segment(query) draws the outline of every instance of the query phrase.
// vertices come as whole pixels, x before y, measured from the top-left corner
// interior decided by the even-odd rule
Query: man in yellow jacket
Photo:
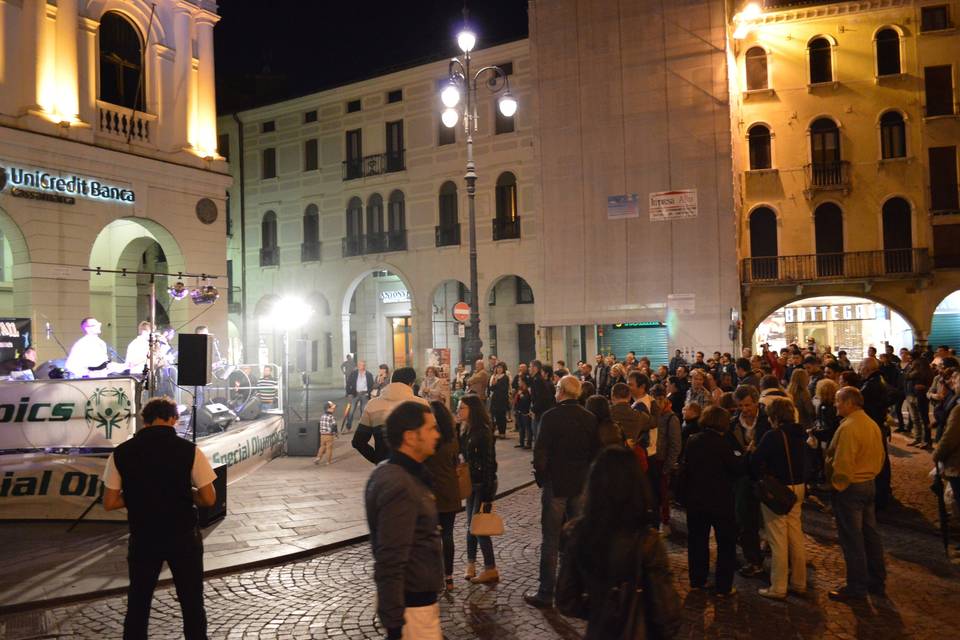
[[[838,413],[843,419],[826,452],[825,459],[827,478],[834,490],[832,503],[840,542],[846,566],[846,585],[828,592],[829,599],[841,601],[866,597],[867,592],[883,597],[885,590],[885,570],[882,544],[877,527],[875,513],[875,478],[883,467],[884,449],[880,428],[863,410],[864,401],[861,392],[853,387],[843,387],[837,392],[836,405]]]

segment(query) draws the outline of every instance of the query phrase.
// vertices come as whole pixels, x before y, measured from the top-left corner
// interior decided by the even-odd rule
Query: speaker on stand
[[[197,404],[202,402],[202,398],[197,398],[200,394],[200,387],[204,387],[209,384],[211,376],[213,342],[208,334],[182,334],[178,335],[178,358],[177,367],[179,384],[185,386],[194,386],[194,392],[192,410],[191,429],[193,433],[193,440],[196,441],[198,423]]]

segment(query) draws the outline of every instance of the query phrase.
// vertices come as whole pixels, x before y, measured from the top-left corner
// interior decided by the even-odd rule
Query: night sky
[[[462,24],[462,0],[358,0],[338,2],[334,0],[219,0],[220,20],[215,30],[218,112],[227,113],[289,98],[367,78],[398,69],[452,56],[457,53],[455,37]],[[483,0],[469,3],[471,23],[478,36],[478,48],[527,37],[527,0]]]

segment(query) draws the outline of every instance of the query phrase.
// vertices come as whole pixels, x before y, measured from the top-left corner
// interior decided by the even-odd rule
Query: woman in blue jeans
[[[490,418],[483,400],[475,394],[467,394],[461,398],[457,413],[457,417],[463,432],[462,437],[461,450],[470,472],[472,491],[467,500],[466,508],[467,520],[467,566],[464,578],[474,583],[487,583],[499,581],[499,573],[497,569],[492,542],[490,536],[475,536],[470,533],[473,515],[482,509],[487,513],[490,509],[497,490],[497,467],[495,445]],[[484,560],[484,570],[478,575],[476,571],[476,560],[478,543]]]

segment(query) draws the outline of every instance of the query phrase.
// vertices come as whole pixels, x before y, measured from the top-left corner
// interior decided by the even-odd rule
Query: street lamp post
[[[281,364],[283,376],[278,379],[281,406],[285,422],[289,422],[289,372],[290,368],[289,357],[289,335],[290,331],[297,329],[307,322],[313,311],[304,301],[294,297],[286,297],[279,300],[274,306],[269,316],[269,322],[276,328],[283,330],[283,350]]]
[[[467,156],[465,179],[468,199],[469,251],[470,284],[467,301],[470,305],[470,325],[467,329],[464,348],[466,361],[472,364],[480,357],[482,342],[480,337],[475,205],[476,184],[478,177],[473,156],[473,134],[478,130],[478,117],[476,99],[479,78],[485,74],[491,75],[488,87],[493,94],[501,94],[498,100],[498,107],[504,116],[512,117],[517,109],[517,101],[510,92],[508,76],[499,66],[493,65],[483,67],[475,72],[471,71],[471,53],[476,43],[476,35],[468,26],[466,9],[464,9],[464,26],[457,38],[458,45],[463,54],[462,59],[452,58],[449,64],[449,81],[441,92],[440,98],[445,108],[441,117],[442,123],[449,128],[454,128],[462,118],[466,141]]]

